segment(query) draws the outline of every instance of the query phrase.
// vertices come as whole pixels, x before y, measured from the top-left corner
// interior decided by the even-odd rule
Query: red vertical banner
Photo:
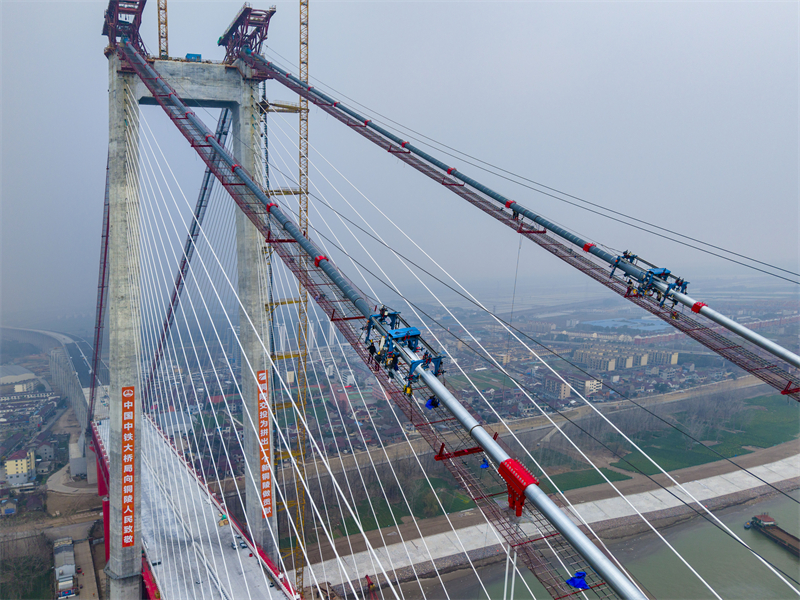
[[[260,448],[260,485],[263,510],[265,516],[269,518],[273,515],[272,476],[272,467],[270,459],[271,437],[271,431],[269,405],[269,382],[268,371],[264,370],[257,373],[258,387],[258,425]]]
[[[121,489],[122,497],[122,547],[129,547],[134,545],[135,527],[134,517],[135,513],[134,504],[134,489],[135,439],[135,397],[134,386],[122,387],[122,485]]]

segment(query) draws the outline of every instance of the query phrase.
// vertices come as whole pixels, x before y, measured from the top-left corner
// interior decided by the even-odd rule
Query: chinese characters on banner
[[[269,382],[268,371],[264,370],[257,373],[258,387],[258,423],[259,439],[261,450],[260,458],[261,488],[261,496],[264,513],[267,518],[271,517],[273,513],[272,480],[272,470],[270,462],[270,454],[271,432],[269,406]]]
[[[135,404],[135,397],[134,386],[122,388],[122,508],[122,547],[129,547],[134,545],[134,500],[135,426],[134,418]]]

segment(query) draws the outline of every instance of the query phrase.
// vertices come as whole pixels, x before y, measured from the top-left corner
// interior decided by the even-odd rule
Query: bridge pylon
[[[140,331],[138,140],[140,106],[157,104],[143,83],[119,58],[116,52],[108,52],[109,64],[109,291],[108,295],[110,375],[109,502],[109,559],[106,567],[110,597],[123,600],[141,598],[141,482],[139,433],[141,429],[144,388],[137,351],[141,348]],[[238,69],[226,64],[155,59],[156,68],[167,83],[181,81],[179,86],[191,106],[230,109],[232,120],[233,149],[249,172],[258,172],[259,144],[258,78],[249,78],[250,68],[244,64]],[[247,486],[245,499],[248,531],[254,541],[274,562],[278,562],[276,510],[266,519],[262,496],[261,458],[263,442],[245,415],[244,420],[244,442]],[[254,316],[263,313],[263,239],[251,222],[237,210],[238,295],[247,314]],[[240,316],[240,340],[242,345],[241,380],[244,404],[253,419],[258,420],[259,391],[255,374],[269,366],[268,331],[262,319],[250,318],[243,311]],[[269,463],[274,465],[274,459],[268,443]],[[125,457],[132,453],[131,468]]]
[[[139,164],[138,145],[139,105],[132,101],[137,82],[135,74],[123,71],[121,63],[115,53],[109,57],[109,218],[108,261],[109,274],[108,295],[110,375],[109,400],[110,433],[108,450],[110,471],[108,528],[110,551],[105,571],[108,578],[109,597],[124,600],[141,598],[141,495],[140,458],[141,404],[137,350],[140,329],[139,250]]]

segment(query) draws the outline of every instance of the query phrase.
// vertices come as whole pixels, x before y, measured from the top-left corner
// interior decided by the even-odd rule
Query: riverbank
[[[484,566],[504,559],[503,542],[491,526],[485,523],[466,525],[470,520],[483,518],[478,514],[469,514],[462,521],[463,527],[430,535],[426,533],[424,540],[407,529],[404,534],[393,528],[379,532],[379,537],[370,536],[370,541],[389,578],[397,582],[429,577],[470,567],[470,563]],[[640,512],[657,528],[667,528],[697,516],[701,510],[696,504],[694,509],[683,502],[692,503],[692,499],[674,485],[666,489],[646,490],[620,498],[608,498],[573,504],[571,511],[579,515],[605,540],[630,538],[652,530],[635,512]],[[717,511],[730,507],[762,500],[779,493],[774,488],[789,492],[800,487],[800,479],[797,466],[800,456],[794,455],[750,469],[761,481],[742,471],[729,472],[683,483],[686,491],[710,510]],[[342,596],[351,591],[350,586],[360,589],[365,572],[375,581],[385,580],[384,576],[377,576],[374,556],[365,550],[352,554],[344,568],[332,558],[311,566],[322,580],[329,581]],[[385,544],[386,540],[397,540],[400,534],[405,543]],[[717,466],[724,472],[729,467]],[[711,466],[702,465],[693,469]]]
[[[692,573],[655,533],[634,536],[609,542],[609,549],[652,597],[660,600],[671,599],[714,600],[713,593],[699,579],[698,575],[721,597],[732,600],[787,600],[798,597],[750,553],[713,524],[701,519],[694,519],[661,529],[661,534],[698,574]],[[517,577],[513,596],[507,593],[505,577],[506,566],[503,558],[495,563],[476,568],[477,572],[467,568],[427,579],[405,583],[401,586],[402,596],[410,600],[422,598],[451,598],[461,600],[481,600],[506,597],[515,600],[530,600],[532,591],[536,598],[549,597],[531,573],[523,569]],[[800,530],[800,514],[797,502],[799,494],[795,490],[790,498],[777,494],[738,506],[715,511],[715,515],[747,544],[777,568],[793,576],[797,573],[798,563],[794,556],[757,533],[743,529],[743,524],[755,514],[767,513],[776,518],[781,525],[794,532]],[[442,581],[448,592],[442,590]]]

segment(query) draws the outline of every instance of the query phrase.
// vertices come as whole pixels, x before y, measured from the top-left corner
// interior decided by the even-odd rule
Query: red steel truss
[[[245,4],[218,41],[218,45],[226,47],[225,63],[233,63],[238,57],[240,52],[245,48],[249,48],[254,52],[259,53],[262,45],[267,38],[269,23],[276,11],[275,7],[265,10],[254,9]]]
[[[116,47],[118,42],[125,38],[129,39],[140,54],[146,55],[147,53],[139,32],[144,8],[147,0],[110,0],[105,13],[102,35],[107,36],[109,40],[109,45],[105,51],[107,57]]]

